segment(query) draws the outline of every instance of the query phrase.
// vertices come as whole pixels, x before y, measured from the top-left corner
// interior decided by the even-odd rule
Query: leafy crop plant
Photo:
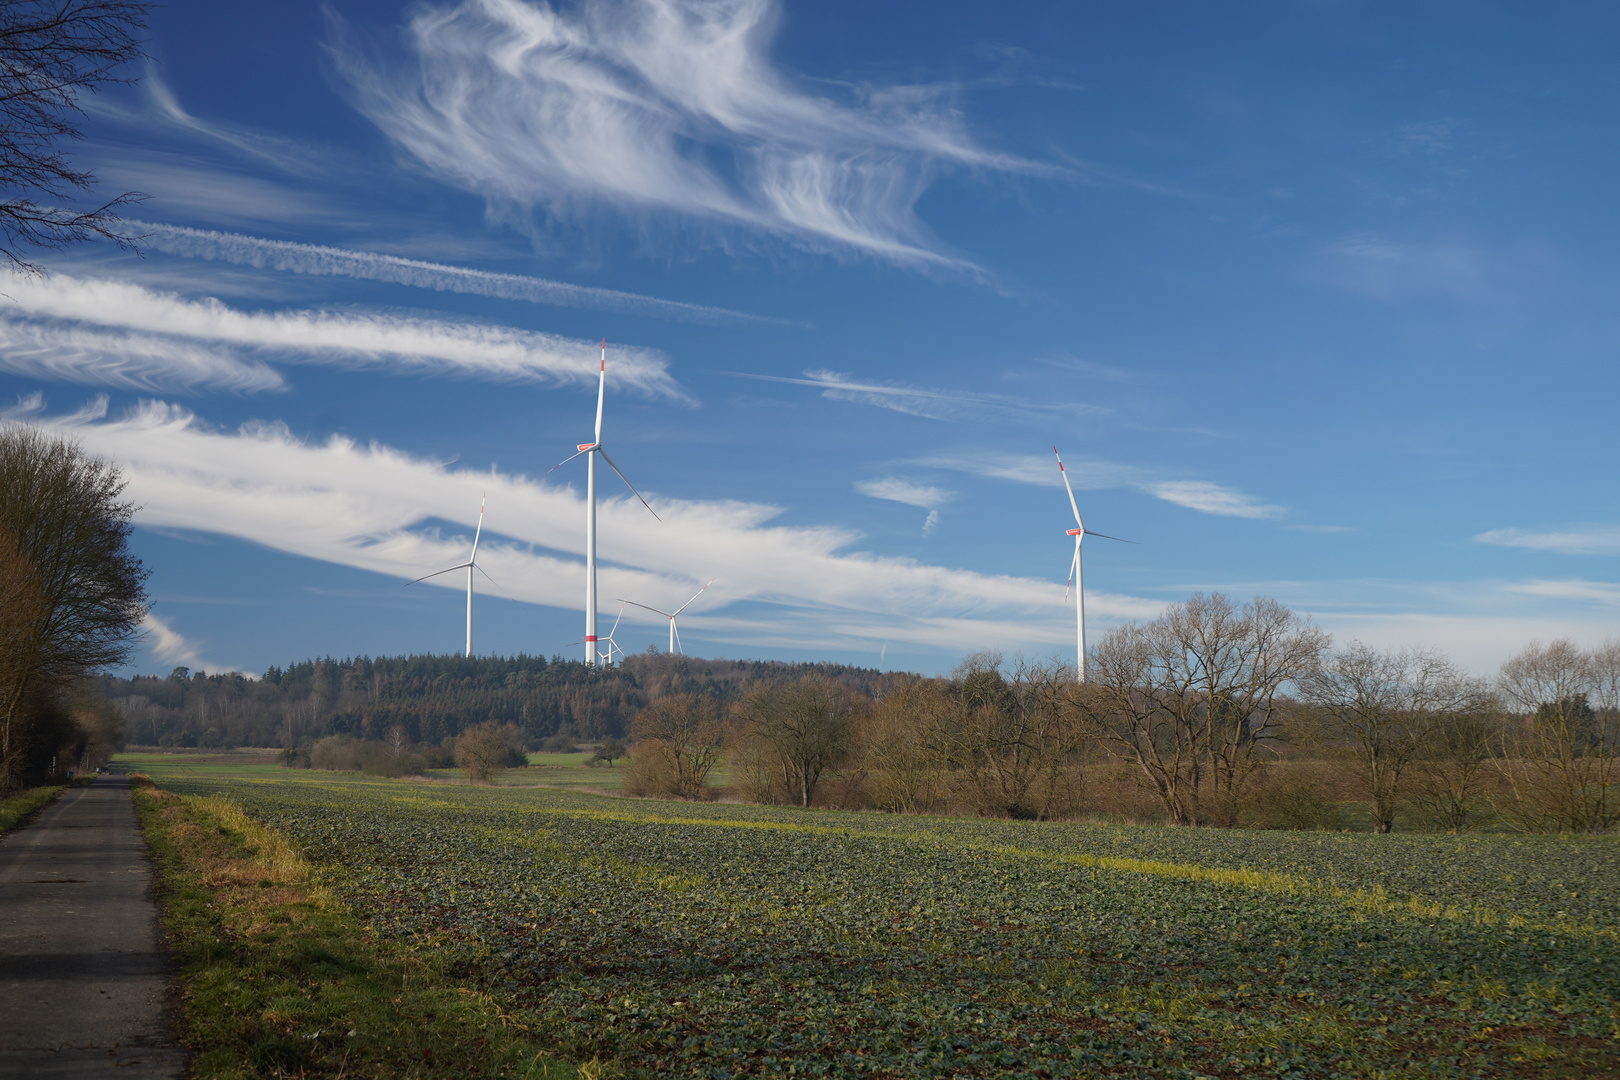
[[[558,791],[437,787],[355,777],[303,776],[239,778],[203,769],[161,780],[178,791],[224,795],[295,838],[378,933],[459,957],[457,971],[569,1056],[613,1058],[633,1074],[698,1077],[813,1075],[864,1077],[1583,1077],[1620,1074],[1619,847],[1607,838],[1297,835],[909,817],[621,800]]]

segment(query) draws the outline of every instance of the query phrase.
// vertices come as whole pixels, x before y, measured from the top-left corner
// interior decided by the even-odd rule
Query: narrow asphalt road
[[[128,777],[112,775],[98,778],[92,785],[67,791],[31,825],[0,838],[0,1078],[133,1077],[181,1077],[187,1056],[168,1032],[165,1015],[168,974],[152,892],[152,871],[136,823]]]

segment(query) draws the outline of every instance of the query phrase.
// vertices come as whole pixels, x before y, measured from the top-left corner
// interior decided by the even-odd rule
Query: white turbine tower
[[[640,603],[620,598],[621,603],[639,607],[665,616],[669,621],[669,654],[677,653],[680,644],[676,621],[676,617],[718,579],[711,579],[703,587],[683,604],[673,612],[668,612]]]
[[[465,655],[470,658],[473,645],[473,601],[474,585],[473,578],[474,570],[489,576],[484,570],[475,563],[481,532],[482,521],[485,510],[485,495],[481,493],[481,502],[477,528],[471,554],[468,561],[425,576],[408,583],[412,584],[456,570],[465,569],[467,573],[467,602]]]
[[[1075,542],[1073,559],[1071,563],[1071,581],[1075,589],[1077,613],[1077,670],[1080,683],[1084,683],[1086,657],[1084,600],[1081,547],[1084,536],[1091,535],[1127,543],[1136,543],[1085,529],[1067,474],[1055,445],[1054,452],[1074,515],[1077,528],[1067,529],[1067,534],[1073,537]]]
[[[621,658],[625,655],[623,649],[617,645],[614,637],[618,625],[622,618],[625,602],[621,602],[621,607],[613,625],[608,635],[601,637],[600,642],[607,645],[606,651],[598,651],[596,655],[602,664],[609,667],[613,666],[615,653]],[[581,642],[570,642],[569,647],[583,643]]]
[[[584,642],[586,649],[585,663],[589,666],[597,666],[602,658],[597,651],[596,496],[596,456],[600,455],[656,519],[661,521],[646,501],[611,460],[602,445],[602,430],[605,388],[605,368],[606,346],[604,337],[602,344],[599,390],[593,443],[577,444],[577,452],[547,472],[552,471],[582,455],[588,455],[586,550],[586,630]]]

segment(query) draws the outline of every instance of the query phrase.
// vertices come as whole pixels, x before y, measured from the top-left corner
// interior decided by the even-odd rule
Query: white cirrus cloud
[[[923,387],[864,379],[825,369],[806,370],[802,378],[735,372],[726,373],[736,377],[817,388],[826,399],[869,405],[904,414],[940,420],[964,420],[982,416],[987,412],[1023,414],[1045,414],[1062,413],[1095,415],[1106,414],[1109,410],[1095,406],[1061,402],[1044,402],[1008,395]]]
[[[249,424],[233,431],[213,430],[190,411],[150,400],[117,419],[104,419],[104,400],[68,417],[32,416],[33,422],[78,438],[88,450],[120,464],[143,527],[197,530],[245,538],[273,549],[407,579],[464,559],[480,491],[489,499],[480,561],[509,594],[521,601],[574,609],[581,595],[584,503],[581,493],[516,474],[454,469],[390,447],[335,437],[323,443],[302,442],[279,423]],[[964,650],[1007,641],[1038,652],[1073,641],[1060,582],[967,571],[855,550],[860,535],[843,527],[775,525],[782,508],[754,503],[663,499],[648,493],[664,523],[649,529],[646,511],[630,497],[600,502],[600,577],[603,596],[685,597],[718,572],[710,607],[683,617],[683,624],[718,642],[755,645],[901,640],[924,646]],[[1099,618],[1150,617],[1163,607],[1157,601],[1097,592],[1087,598]],[[468,536],[444,536],[421,527],[433,519],[465,522]],[[749,611],[723,610],[746,601]]]
[[[201,667],[203,663],[198,648],[159,616],[149,613],[141,621],[141,632],[147,639],[149,649],[155,658],[164,663],[181,664],[190,667]]]
[[[1527,595],[1554,599],[1582,601],[1620,607],[1620,584],[1579,579],[1535,580],[1511,584],[1506,587],[1511,591]]]
[[[276,391],[286,388],[281,374],[258,360],[236,356],[232,352],[160,336],[128,331],[107,331],[79,326],[0,318],[0,370],[32,378],[140,391],[187,391],[203,387],[238,392]]]
[[[943,167],[1052,171],[978,146],[941,87],[843,87],[842,102],[806,93],[772,65],[767,53],[779,10],[774,0],[587,0],[569,13],[527,0],[466,0],[416,9],[405,31],[415,62],[390,69],[361,55],[338,22],[333,52],[362,112],[430,172],[482,195],[495,207],[538,206],[560,217],[603,203],[623,210],[664,212],[774,233],[819,250],[853,250],[906,265],[966,266],[939,250],[913,211],[933,175]]]
[[[861,493],[873,498],[896,502],[925,509],[934,509],[954,497],[954,492],[936,486],[919,483],[899,477],[869,479],[856,482],[855,487]]]
[[[1286,511],[1281,507],[1268,504],[1237,490],[1208,481],[1155,481],[1141,486],[1146,491],[1163,500],[1207,514],[1256,519],[1273,519]]]
[[[1552,530],[1530,530],[1515,528],[1492,530],[1476,535],[1475,540],[1480,543],[1564,554],[1592,554],[1605,555],[1620,554],[1620,525],[1584,525]]]
[[[590,385],[596,381],[600,354],[595,343],[507,327],[395,315],[307,310],[260,312],[235,309],[214,298],[193,299],[127,282],[53,274],[39,278],[14,275],[3,284],[14,303],[10,311],[43,324],[45,329],[28,330],[25,320],[0,316],[18,341],[37,335],[42,343],[17,358],[0,350],[0,369],[26,374],[42,371],[52,355],[58,377],[90,382],[97,372],[110,372],[108,386],[170,387],[205,375],[212,385],[267,389],[279,377],[256,360],[233,359],[225,354],[207,355],[193,343],[205,342],[215,347],[261,351],[286,362],[327,364],[402,374],[452,375],[501,382],[546,382],[562,385]],[[618,388],[689,400],[668,371],[667,361],[656,349],[616,346],[608,380]],[[59,326],[64,323],[115,328],[122,334],[74,337]],[[109,347],[108,355],[90,354],[97,339]],[[75,369],[72,358],[75,339],[83,350]]]
[[[702,322],[781,321],[724,309],[572,284],[525,275],[492,272],[372,252],[262,238],[234,233],[131,220],[125,222],[131,231],[140,234],[142,247],[175,255],[317,276],[338,276],[404,285],[410,287],[556,305],[597,307]]]
[[[1079,490],[1101,490],[1113,488],[1134,488],[1179,506],[1212,515],[1256,519],[1273,519],[1287,512],[1283,507],[1272,505],[1230,487],[1207,481],[1164,479],[1148,468],[1107,461],[1081,459],[1065,462],[1071,484]],[[986,477],[1040,486],[1062,487],[1062,479],[1055,460],[1036,455],[991,452],[951,451],[916,459],[913,464],[953,470]]]

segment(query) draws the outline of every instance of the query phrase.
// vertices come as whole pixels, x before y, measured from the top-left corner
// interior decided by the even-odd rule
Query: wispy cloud
[[[143,234],[142,247],[171,254],[318,276],[339,276],[398,284],[418,288],[556,305],[593,307],[711,323],[777,320],[709,306],[691,304],[515,274],[484,271],[378,253],[268,239],[232,233],[129,220],[130,230]]]
[[[1237,490],[1207,481],[1157,481],[1139,486],[1148,492],[1163,500],[1204,513],[1225,516],[1256,519],[1274,518],[1285,512],[1282,507],[1268,504]]]
[[[810,387],[821,390],[824,398],[874,406],[905,414],[940,420],[962,420],[983,415],[986,411],[1023,414],[1045,414],[1064,413],[1093,415],[1104,414],[1109,411],[1099,407],[1072,403],[1040,402],[1014,396],[922,387],[871,380],[858,380],[848,375],[823,369],[805,371],[804,379],[737,372],[726,373],[736,377]]]
[[[187,218],[232,225],[275,223],[293,223],[306,228],[315,223],[334,223],[352,218],[352,211],[346,211],[328,195],[262,179],[233,168],[198,163],[194,157],[157,150],[139,150],[121,147],[103,150],[96,172],[104,187],[116,190],[137,190],[152,196],[153,205],[183,207]]]
[[[0,370],[38,379],[142,391],[187,392],[203,388],[240,392],[284,390],[285,382],[275,370],[256,360],[241,358],[231,353],[169,338],[134,332],[107,332],[96,329],[0,318]]]
[[[1033,164],[980,148],[948,98],[949,87],[841,87],[844,103],[804,93],[771,64],[767,51],[779,11],[774,0],[587,0],[573,13],[522,0],[467,0],[418,10],[406,28],[415,63],[392,70],[364,57],[337,22],[333,52],[362,112],[427,169],[502,206],[538,206],[561,218],[602,202],[624,210],[665,212],[779,234],[816,249],[854,250],[902,264],[965,266],[941,251],[914,215],[914,205],[940,167],[1031,171]]]
[[[154,659],[163,664],[181,665],[197,670],[205,670],[215,672],[240,669],[212,663],[204,659],[198,645],[190,641],[160,616],[149,613],[142,620],[140,628],[146,647]]]
[[[280,378],[262,364],[198,348],[193,342],[267,352],[286,362],[328,364],[396,373],[452,375],[502,382],[536,381],[583,386],[596,380],[599,356],[595,343],[513,328],[391,315],[307,310],[260,312],[240,311],[212,298],[196,300],[130,283],[55,274],[40,278],[12,275],[3,285],[18,313],[34,319],[112,327],[127,333],[73,335],[69,329],[50,324],[40,329],[18,319],[4,320],[5,308],[0,305],[0,324],[18,341],[40,340],[17,358],[0,349],[0,368],[31,374],[54,369],[60,377],[88,383],[100,372],[110,376],[102,385],[155,387],[179,385],[194,377],[237,389],[271,388]],[[619,346],[614,351],[608,380],[618,388],[684,400],[688,397],[669,374],[666,359],[656,350]],[[110,346],[106,355],[91,352],[97,341]]]
[[[889,477],[856,481],[855,488],[869,497],[896,502],[925,509],[934,509],[955,496],[953,492],[936,486],[919,483],[899,477]]]
[[[298,440],[280,423],[249,425],[233,432],[214,430],[178,407],[149,401],[121,418],[98,421],[96,408],[71,418],[33,418],[75,436],[91,451],[120,462],[144,527],[198,530],[249,538],[274,549],[408,579],[464,557],[480,492],[487,491],[489,511],[480,558],[503,587],[521,601],[574,608],[581,594],[584,501],[580,492],[509,473],[456,470],[389,447],[336,438],[318,444]],[[603,595],[648,597],[688,595],[713,573],[724,573],[712,591],[717,607],[692,616],[692,628],[718,642],[761,646],[782,638],[801,643],[899,640],[936,647],[970,650],[990,641],[1014,642],[1032,650],[1060,648],[1073,638],[1060,581],[977,573],[859,551],[859,535],[844,528],[779,526],[780,507],[740,502],[671,500],[648,493],[665,524],[648,529],[645,511],[632,500],[608,500],[599,505]],[[1087,599],[1101,619],[1152,614],[1162,605],[1154,601],[1097,592]],[[424,530],[423,522],[465,521],[465,537]]]
[[[1204,513],[1222,516],[1261,519],[1275,518],[1286,512],[1282,507],[1271,505],[1237,490],[1208,481],[1166,479],[1152,470],[1113,462],[1081,459],[1065,462],[1071,482],[1076,489],[1093,490],[1126,487],[1135,488],[1166,501]],[[1039,486],[1061,486],[1062,481],[1054,460],[1041,456],[993,452],[977,453],[961,451],[933,455],[915,460],[916,464]]]
[[[1512,591],[1527,595],[1557,599],[1582,601],[1610,606],[1620,607],[1620,584],[1574,579],[1559,580],[1535,580],[1513,584],[1507,587]]]
[[[1416,290],[1425,291],[1435,290],[1460,294],[1474,293],[1486,279],[1487,266],[1480,253],[1464,245],[1441,241],[1416,243],[1400,242],[1372,234],[1364,234],[1346,238],[1329,246],[1326,253],[1329,257],[1327,272],[1333,284],[1357,292],[1388,299],[1406,299]]]
[[[1620,554],[1620,525],[1581,525],[1564,529],[1539,531],[1514,528],[1487,531],[1476,536],[1475,540],[1481,543],[1565,554],[1588,554],[1607,555]]]

